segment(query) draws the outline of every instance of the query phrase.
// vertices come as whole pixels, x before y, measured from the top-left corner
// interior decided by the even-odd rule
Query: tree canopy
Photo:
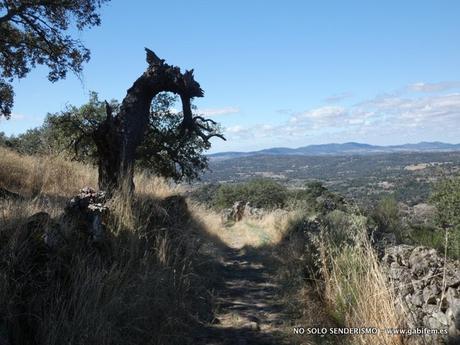
[[[197,135],[179,136],[180,124],[182,120],[182,113],[173,111],[178,97],[170,93],[160,93],[153,99],[149,119],[149,123],[144,140],[137,150],[136,161],[137,167],[177,181],[184,179],[189,180],[196,178],[200,172],[207,168],[208,159],[203,154],[210,144]],[[106,103],[99,100],[97,92],[91,92],[88,102],[81,106],[69,106],[64,110],[58,113],[48,114],[43,125],[37,128],[31,129],[17,137],[6,137],[0,133],[0,145],[9,146],[22,153],[29,154],[57,154],[64,153],[76,160],[91,163],[96,163],[98,157],[96,147],[92,136],[96,129],[106,116]],[[120,105],[119,101],[113,100],[108,103],[113,111],[117,112]],[[211,124],[214,131],[221,132],[218,124]]]
[[[438,182],[431,197],[431,200],[437,208],[438,214],[438,222],[443,227],[450,227],[455,229],[455,231],[460,231],[460,177],[455,177],[442,180]]]
[[[32,68],[38,65],[46,65],[49,69],[48,79],[52,82],[64,78],[69,70],[78,74],[82,71],[82,65],[90,59],[90,52],[79,39],[73,38],[69,33],[70,29],[74,27],[80,31],[85,28],[100,25],[101,20],[98,11],[103,3],[110,0],[0,0],[0,116],[10,117],[13,104],[14,92],[11,82],[16,78],[24,78]]]
[[[266,178],[256,178],[245,183],[229,184],[222,184],[216,191],[214,204],[219,208],[230,208],[236,201],[248,202],[255,207],[271,209],[285,206],[286,200],[288,196],[287,188],[273,180]]]

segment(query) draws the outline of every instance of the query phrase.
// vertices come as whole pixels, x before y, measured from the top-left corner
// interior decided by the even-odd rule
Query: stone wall
[[[385,248],[382,260],[382,265],[395,292],[398,306],[406,316],[408,328],[423,328],[448,330],[448,336],[427,337],[418,343],[441,344],[460,344],[460,261],[446,260],[433,249],[421,246],[398,245]]]

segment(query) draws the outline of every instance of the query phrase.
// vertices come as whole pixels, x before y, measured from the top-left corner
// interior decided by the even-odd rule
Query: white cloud
[[[22,121],[27,119],[27,116],[22,114],[12,113],[9,121]]]
[[[412,97],[399,94],[384,94],[348,107],[336,106],[322,106],[293,114],[287,121],[274,125],[260,124],[253,126],[238,125],[227,129],[226,133],[229,139],[243,140],[259,142],[263,139],[292,141],[297,140],[301,145],[306,137],[315,138],[323,142],[333,140],[344,140],[380,141],[390,143],[392,139],[417,138],[421,140],[427,140],[434,137],[435,133],[446,133],[446,138],[458,138],[453,141],[460,141],[456,129],[460,128],[460,92],[441,94],[428,94],[421,97]],[[441,137],[436,140],[442,140],[445,138]]]
[[[460,82],[456,81],[445,81],[441,82],[433,83],[419,82],[411,84],[407,87],[409,91],[420,92],[428,93],[435,92],[443,91],[460,87]]]
[[[199,109],[199,113],[200,113],[206,116],[211,116],[226,115],[238,113],[241,111],[238,107],[228,106],[230,107],[216,108],[211,108]]]
[[[345,108],[337,106],[325,106],[317,108],[293,115],[289,120],[290,125],[309,124],[316,128],[327,127],[341,121],[345,120],[347,116],[347,112]]]

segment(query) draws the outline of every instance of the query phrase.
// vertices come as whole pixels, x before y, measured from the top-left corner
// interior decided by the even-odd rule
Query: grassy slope
[[[31,229],[27,222],[28,217],[42,210],[56,217],[61,213],[66,201],[83,186],[96,186],[96,171],[91,167],[69,162],[61,158],[21,156],[0,148],[0,186],[27,196],[24,201],[8,202],[0,201],[0,338],[8,329],[14,344],[184,344],[192,342],[194,331],[213,318],[211,289],[218,278],[215,269],[215,257],[208,257],[212,251],[218,252],[217,244],[262,252],[276,268],[279,282],[284,288],[283,302],[290,313],[291,322],[305,326],[341,325],[358,326],[375,324],[397,326],[398,319],[376,259],[367,243],[337,248],[334,238],[320,242],[318,254],[323,262],[321,282],[315,285],[316,277],[308,273],[314,262],[306,234],[315,215],[299,212],[281,217],[276,214],[269,214],[259,220],[248,220],[223,228],[219,216],[197,205],[185,207],[169,198],[180,191],[159,180],[142,175],[136,176],[136,197],[132,203],[118,198],[112,205],[113,215],[107,225],[111,235],[104,248],[95,248],[78,236],[52,253],[44,247],[39,229]],[[345,219],[329,222],[337,229],[344,225],[364,232],[359,215],[342,215]],[[370,338],[353,336],[349,343],[364,344]],[[399,344],[400,338],[381,339],[379,344]]]
[[[27,196],[23,201],[0,201],[0,336],[8,332],[14,344],[186,344],[199,323],[212,319],[211,302],[207,287],[212,283],[212,265],[201,251],[203,244],[209,243],[203,223],[183,205],[180,198],[167,198],[178,192],[159,179],[136,176],[137,191],[134,202],[126,202],[119,197],[112,206],[113,215],[106,225],[110,235],[102,249],[91,245],[82,236],[74,235],[54,252],[43,245],[43,230],[28,224],[28,217],[39,211],[44,211],[55,217],[61,213],[67,199],[84,186],[95,186],[97,174],[92,167],[69,162],[61,158],[23,156],[1,149],[0,156],[0,186]]]

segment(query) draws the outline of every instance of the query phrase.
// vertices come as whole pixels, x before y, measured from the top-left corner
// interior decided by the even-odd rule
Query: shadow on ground
[[[214,322],[199,330],[195,340],[195,344],[212,345],[255,345],[314,344],[332,344],[331,339],[312,339],[305,337],[294,337],[291,317],[286,311],[286,307],[282,301],[280,287],[274,278],[277,265],[276,260],[272,254],[274,249],[247,247],[239,248],[223,247],[220,242],[221,256],[218,272],[220,280],[215,287],[215,303],[217,308]]]

